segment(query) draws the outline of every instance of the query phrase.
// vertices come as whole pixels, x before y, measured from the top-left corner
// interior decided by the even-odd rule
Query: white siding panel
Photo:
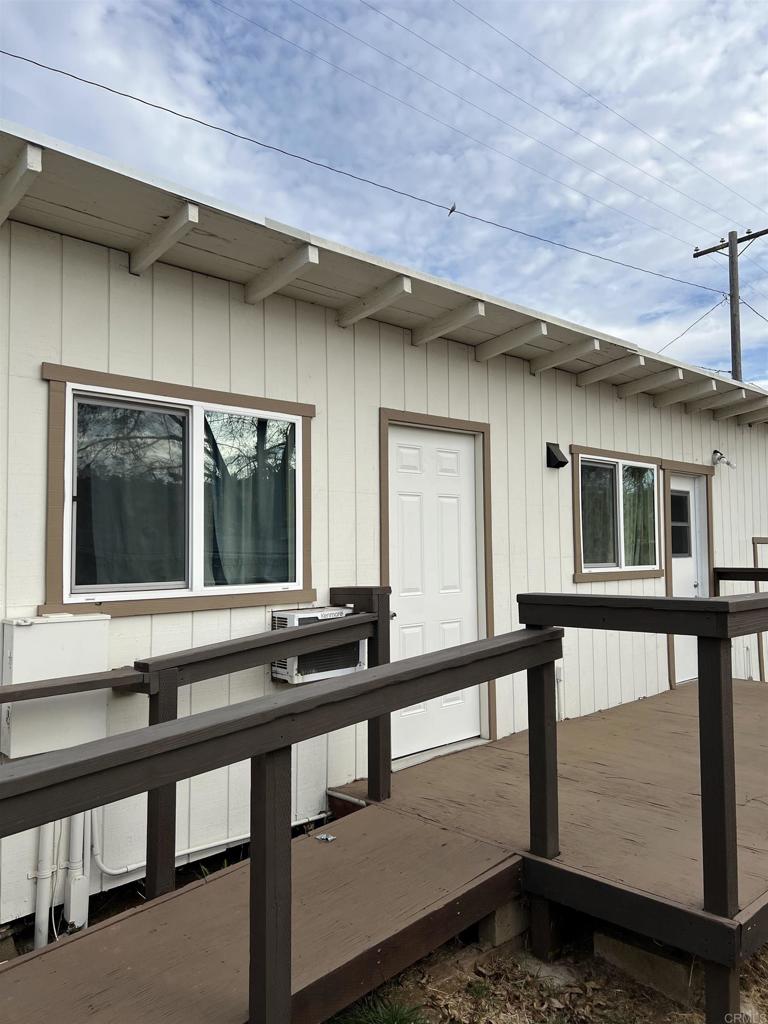
[[[0,604],[8,614],[31,615],[44,598],[47,386],[39,379],[41,361],[64,361],[90,368],[316,404],[312,429],[313,581],[323,605],[333,584],[379,583],[379,407],[384,406],[490,423],[495,632],[517,628],[516,593],[534,589],[603,593],[664,594],[664,580],[573,584],[572,463],[560,471],[545,468],[545,441],[556,441],[567,455],[571,443],[709,464],[713,447],[728,453],[738,469],[718,468],[713,481],[715,560],[721,564],[751,564],[751,536],[768,534],[768,430],[713,420],[711,412],[688,416],[680,406],[657,411],[647,395],[620,401],[609,384],[577,388],[573,376],[558,370],[531,376],[527,362],[503,356],[478,364],[467,346],[440,340],[414,348],[408,331],[365,319],[346,331],[336,325],[334,311],[275,295],[255,307],[244,303],[242,286],[157,264],[141,278],[129,275],[125,255],[12,222],[0,229],[0,300],[10,311],[0,321]],[[657,692],[668,686],[665,638],[569,630],[565,639],[559,714],[571,717]],[[269,628],[270,608],[117,618],[110,626],[111,665]],[[177,848],[242,836],[248,829],[248,765],[243,763],[178,785]],[[294,818],[307,818],[324,811],[326,785],[344,783],[365,770],[365,725],[297,746],[294,752]],[[274,691],[265,667],[184,688],[180,693],[180,716]],[[144,796],[106,808],[103,851],[112,866],[144,860]],[[525,678],[498,681],[498,723],[501,734],[525,728],[527,721]],[[107,729],[113,734],[145,724],[147,699],[138,695],[111,695]],[[734,672],[757,675],[756,639],[747,636],[734,644]]]

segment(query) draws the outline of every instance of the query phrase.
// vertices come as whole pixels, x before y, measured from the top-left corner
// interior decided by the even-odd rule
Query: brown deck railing
[[[768,568],[755,566],[751,567],[713,567],[713,596],[721,596],[721,581],[732,581],[753,582],[755,593],[760,593],[760,582],[768,582]],[[762,633],[758,631],[756,638],[758,661],[759,677],[762,682],[766,681],[765,657]],[[756,542],[766,543],[767,538],[753,538],[753,548],[755,560],[757,562],[757,553]]]
[[[562,629],[523,630],[364,670],[364,671],[156,725],[67,749],[9,762],[0,769],[0,837],[139,793],[163,791],[180,780],[246,759],[251,760],[250,977],[249,984],[250,1024],[286,1024],[291,1018],[291,744],[363,721],[383,722],[396,710],[519,671],[528,671],[531,690],[554,678],[554,661],[562,656]],[[234,659],[246,651],[224,653],[221,645],[197,650],[211,675],[245,666]],[[171,655],[171,664],[152,662],[151,671],[179,673],[184,679],[199,678],[196,659]],[[355,625],[348,616],[346,629],[371,629],[376,612],[360,613]],[[338,591],[337,599],[356,598],[352,591]],[[164,839],[171,850],[173,836]]]
[[[284,658],[327,650],[361,640],[367,640],[367,660],[370,668],[389,662],[389,587],[361,587],[331,588],[331,604],[352,607],[355,614],[300,626],[266,632],[135,661],[134,667],[105,672],[0,686],[0,704],[107,689],[135,691],[149,696],[149,726],[177,719],[178,690],[181,686],[262,665]],[[175,865],[176,785],[171,783],[150,790],[147,803],[146,891],[150,899],[172,890],[175,885]],[[369,722],[369,799],[381,800],[389,797],[391,765],[389,716],[377,716]]]
[[[768,593],[695,599],[566,594],[519,594],[520,621],[532,629],[553,626],[697,636],[703,888],[703,910],[734,925],[739,911],[731,638],[768,630]],[[529,717],[531,762],[530,792],[533,859],[524,872],[524,886],[537,895],[532,908],[532,940],[540,953],[546,953],[551,922],[544,894],[559,893],[563,903],[700,955],[709,922],[685,915],[677,905],[611,885],[603,885],[601,914],[596,881],[568,872],[566,893],[564,868],[550,862],[559,851],[554,677],[548,678]],[[719,927],[722,955],[713,955],[705,965],[707,1020],[721,1024],[739,1011],[738,966],[730,965],[726,945],[733,940],[726,927]],[[766,570],[720,570],[722,579],[734,577],[724,574],[766,572]],[[760,926],[766,940],[768,933],[765,919]],[[753,575],[735,577],[754,579]]]

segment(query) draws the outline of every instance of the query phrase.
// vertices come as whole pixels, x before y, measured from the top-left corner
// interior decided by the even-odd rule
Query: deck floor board
[[[702,906],[699,752],[696,683],[691,683],[670,692],[559,724],[558,732],[561,862],[698,909]],[[396,773],[391,806],[430,822],[449,821],[460,833],[520,851],[528,848],[527,734],[517,734],[502,740],[434,759]],[[763,684],[740,680],[734,687],[740,890],[741,906],[747,906],[768,888],[768,688]],[[344,787],[350,795],[362,796],[364,783]]]
[[[317,1006],[322,999],[344,1005],[403,966],[444,934],[446,915],[461,916],[465,895],[482,891],[498,901],[514,884],[528,840],[527,735],[518,735],[430,760],[395,773],[392,800],[369,807],[332,824],[333,844],[306,837],[293,841],[293,980],[296,1024],[324,1019]],[[51,1018],[62,1024],[243,1024],[247,1016],[247,937],[248,871],[241,864],[153,903],[103,923],[71,939],[0,967],[0,1020],[31,1024]],[[671,692],[558,725],[561,840],[562,863],[694,907],[701,907],[699,764],[696,685],[691,683]],[[746,907],[768,888],[768,688],[760,684],[739,681],[735,686],[735,709],[741,906]],[[364,796],[364,782],[345,787],[349,795]]]

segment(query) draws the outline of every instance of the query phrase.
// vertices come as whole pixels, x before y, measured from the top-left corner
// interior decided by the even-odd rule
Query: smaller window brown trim
[[[617,459],[637,463],[646,463],[661,468],[662,460],[654,457],[593,448],[572,444],[568,450],[575,456],[572,460],[573,529],[574,545],[574,564],[573,583],[621,581],[662,578],[665,574],[664,568],[635,570],[622,568],[601,570],[585,571],[583,563],[581,521],[580,457]],[[661,524],[661,475],[657,478],[656,511],[658,528],[657,535],[660,545],[662,533]],[[662,567],[664,563],[659,551],[659,563]]]
[[[317,595],[312,585],[311,535],[311,418],[316,411],[313,405],[280,401],[219,391],[161,383],[130,377],[43,363],[42,378],[49,381],[47,501],[45,582],[47,599],[38,609],[39,614],[72,613],[102,611],[114,617],[233,608],[290,605],[315,601]],[[230,405],[301,416],[303,433],[302,492],[303,548],[302,552],[303,586],[301,590],[279,590],[246,594],[218,594],[108,601],[64,602],[63,579],[67,383],[86,387],[102,387],[185,400],[207,401],[219,405]]]

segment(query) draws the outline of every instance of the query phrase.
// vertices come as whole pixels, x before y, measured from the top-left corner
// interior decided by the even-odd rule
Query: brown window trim
[[[37,609],[39,614],[71,613],[100,611],[115,617],[230,608],[287,605],[316,601],[311,574],[311,425],[315,412],[315,405],[270,399],[221,391],[148,380],[72,367],[43,363],[41,377],[49,382],[47,513],[46,538],[45,603]],[[64,555],[64,529],[66,422],[66,384],[88,387],[102,387],[179,399],[201,401],[301,416],[303,436],[302,485],[303,548],[302,555],[304,587],[300,590],[279,590],[249,594],[218,594],[175,597],[170,592],[168,597],[119,601],[64,602],[62,571]]]
[[[604,571],[585,571],[583,566],[581,528],[580,471],[580,456],[615,459],[655,465],[660,471],[663,467],[663,460],[657,457],[593,448],[572,444],[569,448],[570,453],[577,457],[572,459],[573,493],[574,567],[573,583],[624,581],[661,578],[665,575],[663,559],[659,551],[659,562],[661,567],[657,569],[608,569]],[[661,501],[662,482],[660,472],[657,479],[657,509],[658,539],[660,545],[662,536]]]

